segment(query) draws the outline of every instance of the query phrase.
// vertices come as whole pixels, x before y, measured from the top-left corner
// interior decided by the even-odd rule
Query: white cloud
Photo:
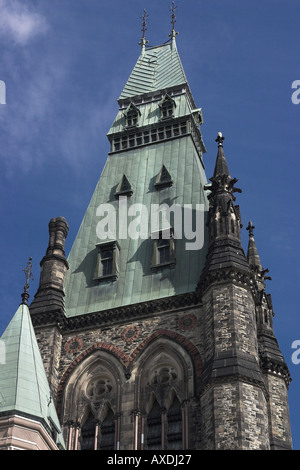
[[[17,0],[0,0],[0,37],[3,39],[13,40],[15,43],[23,45],[27,44],[30,40],[38,35],[46,32],[48,28],[48,25],[44,17],[35,11],[30,10],[30,8]]]

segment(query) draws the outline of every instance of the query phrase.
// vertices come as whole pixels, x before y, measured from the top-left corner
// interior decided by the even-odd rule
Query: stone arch
[[[100,342],[90,347],[77,356],[68,367],[64,373],[58,387],[57,396],[57,410],[59,415],[61,415],[63,411],[62,412],[63,403],[65,392],[66,387],[70,380],[70,377],[72,377],[75,370],[77,375],[87,360],[92,360],[89,358],[99,357],[98,353],[103,352],[103,357],[108,357],[117,364],[117,368],[120,372],[120,376],[126,375],[126,365],[128,362],[128,357],[123,351],[116,347],[108,343]]]
[[[75,422],[80,422],[84,419],[90,410],[98,421],[102,415],[105,411],[108,402],[115,413],[118,413],[121,406],[121,400],[120,393],[121,385],[124,380],[124,366],[119,357],[105,349],[97,348],[93,348],[89,355],[83,354],[80,355],[81,360],[75,360],[65,373],[60,383],[59,390],[59,400],[58,407],[60,411],[61,421],[64,422],[66,418]]]
[[[200,373],[202,362],[199,353],[197,355],[193,345],[181,335],[177,334],[173,335],[160,331],[160,333],[151,335],[138,349],[138,354],[131,354],[134,360],[131,364],[131,380],[136,382],[135,393],[135,406],[143,413],[147,413],[148,402],[149,398],[154,394],[162,407],[168,405],[171,392],[176,394],[181,402],[195,396],[197,374]],[[193,357],[197,358],[196,362]]]
[[[145,443],[146,449],[150,450],[170,448],[179,449],[188,448],[189,433],[188,424],[193,415],[193,401],[197,388],[197,377],[201,376],[202,364],[200,354],[190,341],[182,335],[166,330],[161,330],[156,332],[144,341],[131,356],[131,381],[135,383],[134,407],[139,411],[141,417],[142,439]],[[176,447],[168,447],[172,445]]]
[[[179,357],[185,356],[186,352],[191,359],[194,377],[194,381],[196,389],[196,393],[198,392],[203,365],[201,356],[198,350],[189,339],[179,333],[163,329],[159,329],[142,341],[139,345],[131,354],[127,360],[126,365],[128,368],[128,374],[134,374],[134,370],[140,362],[142,357],[144,357],[145,351],[150,351],[153,347],[153,343],[160,339],[160,341],[171,341],[170,344],[174,350],[175,354],[178,354],[178,345],[181,349],[182,353]]]

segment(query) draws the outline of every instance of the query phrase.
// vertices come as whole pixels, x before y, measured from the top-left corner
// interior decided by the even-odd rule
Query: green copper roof
[[[180,85],[187,84],[187,80],[183,69],[179,55],[177,50],[175,41],[147,49],[140,56],[121,94],[119,98],[120,100],[143,94],[150,93],[155,91]]]
[[[116,189],[124,174],[129,180],[133,193],[128,200],[128,208],[136,203],[142,204],[151,210],[151,204],[167,203],[170,207],[173,203],[180,205],[191,204],[194,210],[197,204],[204,204],[207,211],[206,195],[203,189],[206,179],[200,159],[190,135],[183,137],[114,154],[110,154],[94,193],[68,258],[69,268],[65,284],[65,304],[67,316],[73,316],[170,296],[177,294],[194,291],[205,263],[206,245],[199,251],[185,250],[184,240],[175,240],[176,248],[176,264],[174,269],[165,269],[156,273],[151,272],[151,262],[153,254],[153,241],[150,237],[151,228],[149,223],[148,239],[120,239],[116,237],[120,247],[120,254],[118,266],[119,273],[117,282],[95,283],[93,279],[97,255],[96,244],[101,241],[97,236],[96,230],[100,217],[96,215],[99,204],[110,203],[118,211],[118,202],[114,196]],[[174,182],[172,186],[158,191],[155,188],[155,182],[164,163]]]
[[[42,420],[46,425],[47,430],[50,431],[53,424],[60,433],[60,426],[54,405],[51,399],[51,395],[45,371],[27,305],[21,304],[11,321],[2,335],[0,344],[2,353],[0,363],[0,415],[9,415],[13,413],[28,416],[33,419]],[[64,447],[63,439],[61,434],[59,434],[59,442]]]
[[[140,104],[136,107],[140,110],[139,121],[139,128],[146,126],[150,126],[154,125],[158,123],[160,119],[160,109],[157,101],[151,101],[151,102]],[[175,102],[173,117],[178,118],[186,116],[191,114],[192,110],[191,104],[187,97],[186,93],[182,93],[173,97],[174,104]],[[111,134],[118,133],[124,130],[124,126],[126,125],[124,108],[120,108],[115,120],[112,125],[107,135],[110,136]]]
[[[75,240],[68,258],[69,267],[65,281],[65,302],[66,316],[71,317],[195,291],[204,265],[207,251],[207,236],[203,247],[195,251],[186,249],[186,237],[176,238],[172,247],[176,260],[163,268],[153,269],[155,249],[152,233],[151,216],[152,206],[165,204],[170,208],[175,203],[184,219],[184,205],[190,205],[194,223],[196,204],[203,204],[205,216],[209,208],[204,187],[207,183],[202,158],[205,149],[199,127],[202,122],[202,112],[195,107],[180,60],[175,41],[160,46],[146,49],[139,58],[120,96],[118,114],[108,133],[111,150]],[[116,213],[116,233],[114,238],[118,244],[117,256],[117,279],[95,279],[95,271],[101,266],[98,255],[100,248],[96,246],[102,241],[97,234],[97,226],[101,219],[96,210],[104,204],[108,204]],[[138,204],[148,212],[148,224],[146,237],[120,236],[119,226],[127,228],[136,217],[128,215],[127,226],[119,221],[119,204],[120,182],[125,180],[129,190],[127,215]],[[172,113],[166,117],[162,113],[161,106],[167,95],[173,104]],[[127,114],[130,108],[135,108],[137,120],[133,125],[128,123]],[[164,165],[164,174],[169,175],[169,184],[158,179]],[[206,233],[205,220],[198,230]]]

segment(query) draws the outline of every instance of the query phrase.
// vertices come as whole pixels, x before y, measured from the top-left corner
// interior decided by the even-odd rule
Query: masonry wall
[[[270,426],[269,430],[271,447],[272,450],[279,449],[288,449],[292,447],[292,442],[290,430],[290,425],[289,410],[287,388],[286,384],[282,377],[271,374],[267,374],[266,381],[269,394],[269,400],[268,404],[270,420],[269,419]]]
[[[195,307],[160,313],[149,318],[145,318],[127,323],[125,322],[101,328],[82,329],[65,332],[61,338],[58,330],[53,327],[35,329],[47,373],[51,382],[59,415],[63,425],[69,420],[80,419],[74,410],[74,398],[68,388],[77,387],[81,376],[88,367],[94,367],[92,359],[99,360],[99,367],[105,368],[104,362],[110,362],[119,370],[116,382],[120,382],[120,390],[121,398],[116,396],[112,399],[114,413],[120,417],[121,426],[120,433],[120,449],[134,449],[134,437],[137,432],[138,448],[141,444],[146,408],[150,406],[146,401],[148,392],[145,387],[145,379],[141,378],[141,370],[150,368],[152,355],[159,351],[161,355],[156,357],[156,361],[173,364],[178,368],[178,380],[173,383],[171,388],[176,389],[180,399],[188,401],[185,418],[188,424],[189,446],[199,446],[199,429],[201,425],[199,406],[193,399],[199,392],[199,386],[202,369],[203,340],[202,329],[202,315],[201,304]],[[68,433],[65,425],[64,436],[68,442]],[[134,429],[137,415],[138,429]],[[142,360],[146,363],[144,368]]]
[[[118,428],[117,442],[120,449],[126,450],[143,448],[147,435],[145,420],[151,406],[151,395],[156,394],[159,398],[162,408],[169,407],[172,393],[176,393],[185,408],[184,417],[188,432],[185,443],[187,449],[270,449],[283,440],[289,441],[288,431],[289,427],[288,408],[284,381],[272,376],[263,376],[259,366],[256,331],[255,308],[251,292],[246,288],[232,283],[212,286],[203,297],[203,302],[190,307],[167,310],[151,314],[141,314],[139,318],[100,327],[85,327],[83,315],[80,320],[80,327],[71,331],[61,331],[57,327],[37,328],[37,337],[67,442],[70,430],[66,423],[70,420],[79,425],[79,430],[73,429],[71,449],[75,447],[76,435],[80,437],[80,429],[90,409],[102,419],[108,401],[115,415]],[[111,379],[112,390],[95,406],[86,395],[86,387],[92,377],[102,373]],[[176,370],[176,378],[167,386],[165,396],[151,383],[152,366],[162,364]]]
[[[255,306],[251,292],[245,287],[231,283],[212,286],[203,297],[205,321],[204,326],[205,347],[203,379],[203,393],[201,397],[201,407],[205,429],[202,441],[203,448],[228,449],[266,449],[270,447],[269,441],[267,399],[267,392],[259,365],[256,329]]]

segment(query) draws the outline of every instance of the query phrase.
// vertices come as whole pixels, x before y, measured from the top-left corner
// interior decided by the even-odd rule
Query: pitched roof
[[[153,241],[150,237],[151,227],[151,206],[166,203],[171,207],[174,202],[182,207],[186,204],[191,204],[194,210],[197,204],[204,204],[206,211],[208,206],[203,187],[207,181],[205,174],[191,136],[187,135],[179,139],[169,140],[109,155],[106,163],[69,255],[68,261],[70,268],[66,275],[65,286],[65,301],[66,313],[68,317],[151,300],[194,291],[204,264],[207,250],[206,241],[202,249],[196,252],[185,248],[186,238],[176,240],[176,269],[155,274],[151,271],[151,263],[153,252]],[[116,212],[116,237],[120,245],[120,256],[118,264],[119,277],[117,283],[95,284],[93,280],[96,258],[96,245],[100,240],[97,236],[97,224],[101,219],[97,212],[99,205],[108,203],[114,205]],[[128,202],[128,208],[137,203],[148,209],[149,217],[149,237],[145,240],[128,236],[124,239],[119,239],[119,223],[118,204],[115,198],[115,188],[125,173],[132,186],[133,193]],[[163,164],[172,175],[173,185],[161,191],[156,190],[155,183]],[[128,223],[136,219],[128,216]]]
[[[147,93],[153,92],[180,85],[187,84],[187,81],[175,43],[173,42],[164,44],[159,46],[148,48],[140,56],[121,94],[118,100],[120,100]]]
[[[207,182],[201,155],[205,150],[200,131],[197,134],[196,112],[187,81],[174,40],[163,45],[143,50],[120,96],[120,108],[108,134],[112,148],[67,260],[70,268],[65,278],[65,304],[67,317],[103,311],[123,306],[195,291],[207,252],[206,235],[202,247],[202,227],[197,233],[197,241],[201,246],[194,254],[196,248],[186,247],[186,236],[175,237],[176,255],[176,266],[169,266],[157,271],[153,269],[154,249],[151,210],[161,205],[171,207],[175,204],[182,209],[186,206],[194,208],[188,213],[196,219],[196,204],[203,204],[205,213],[209,208],[204,186]],[[116,218],[115,237],[119,244],[117,264],[118,277],[116,282],[94,276],[99,261],[96,247],[99,243],[97,228],[100,222],[101,210],[106,204],[113,208]],[[133,213],[129,211],[136,208],[136,204],[143,208],[143,223],[147,219],[149,223],[142,236],[131,236],[123,231],[131,227]],[[131,185],[131,194],[128,200],[128,221],[122,219],[125,209],[121,210],[115,196],[124,174]],[[160,104],[163,96],[173,91],[174,114],[166,120],[161,119]],[[124,115],[131,100],[139,110],[139,119],[136,128],[128,128]],[[156,185],[163,165],[172,179],[167,181],[174,184]],[[183,223],[180,219],[179,211],[175,211],[181,228]],[[114,147],[116,141],[121,142],[121,147]],[[138,142],[143,133],[143,144]],[[203,222],[203,233],[207,230]]]
[[[54,405],[42,360],[32,324],[28,306],[24,304],[21,304],[1,337],[1,347],[2,353],[0,363],[0,415],[20,414],[41,421],[46,424],[47,431],[50,432],[53,424],[59,434],[59,442],[64,448],[64,445],[59,422]]]

